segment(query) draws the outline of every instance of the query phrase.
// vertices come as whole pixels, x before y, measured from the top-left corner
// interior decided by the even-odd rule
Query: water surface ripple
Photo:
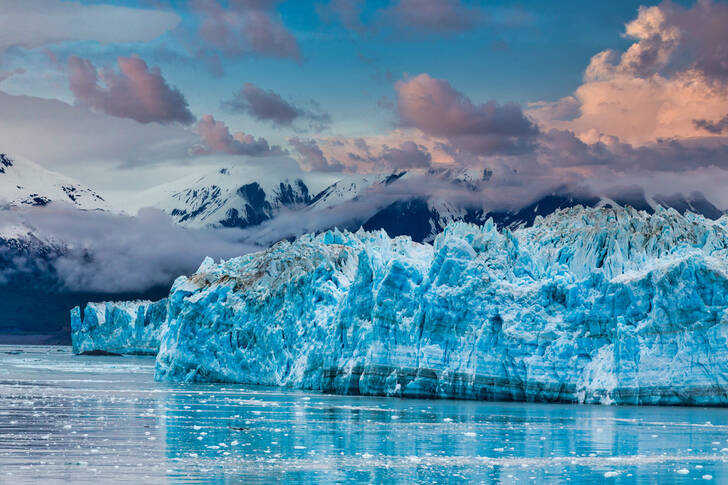
[[[72,356],[68,347],[0,346],[0,483],[246,483],[549,483],[728,483],[728,410],[713,408],[620,407],[413,400],[340,396],[246,386],[220,385],[172,385],[153,382],[153,359],[141,357],[96,357]]]

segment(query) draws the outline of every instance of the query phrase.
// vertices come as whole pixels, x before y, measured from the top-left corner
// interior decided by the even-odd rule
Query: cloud
[[[271,90],[264,90],[251,83],[246,83],[241,90],[234,94],[232,99],[223,102],[223,107],[234,113],[245,113],[260,121],[269,121],[278,126],[291,126],[295,121],[300,120],[308,121],[309,126],[316,131],[320,131],[326,128],[331,122],[330,116],[319,109],[315,104],[313,109],[305,109],[297,106],[285,100],[278,94]]]
[[[201,19],[196,37],[190,40],[190,44],[195,46],[198,56],[207,60],[220,71],[223,69],[218,56],[233,57],[260,56],[290,59],[301,62],[301,51],[295,38],[285,27],[275,9],[278,0],[229,0],[225,6],[217,0],[191,0],[190,7]]]
[[[326,22],[331,22],[337,19],[346,28],[355,32],[362,33],[366,28],[362,21],[361,17],[364,4],[364,0],[331,0],[326,4],[316,4],[316,10],[319,17]]]
[[[419,168],[425,168],[430,166],[432,162],[432,157],[426,148],[411,141],[405,141],[397,148],[386,147],[378,159],[386,162],[389,167],[396,169]]]
[[[720,130],[708,120],[721,120],[728,111],[728,65],[725,52],[728,47],[728,4],[706,0],[700,0],[688,9],[668,1],[657,6],[640,8],[636,19],[626,24],[624,36],[634,41],[623,53],[610,49],[594,54],[585,71],[583,84],[570,96],[551,104],[533,105],[528,113],[544,127],[571,130],[584,140],[594,140],[602,136],[614,136],[633,145],[653,144],[661,139],[686,139],[720,134]],[[564,112],[577,116],[563,117]]]
[[[721,119],[714,122],[703,119],[697,120],[693,120],[695,126],[708,132],[714,134],[720,134],[724,132],[728,132],[728,114]]]
[[[355,171],[377,172],[404,169],[419,168],[429,168],[432,164],[432,156],[428,148],[411,140],[402,141],[397,148],[384,144],[376,148],[377,154],[372,154],[372,148],[364,138],[356,138],[348,141],[353,142],[353,149],[347,153],[348,162],[347,166],[348,170],[353,167]],[[344,140],[337,140],[344,146],[349,146]]]
[[[66,41],[97,41],[103,43],[146,42],[158,37],[173,28],[181,21],[175,13],[148,9],[139,9],[108,5],[85,5],[80,3],[56,0],[3,0],[0,4],[0,53],[10,47],[34,48]]]
[[[238,132],[231,134],[228,128],[223,122],[215,120],[213,116],[208,114],[202,117],[196,126],[196,131],[203,140],[203,144],[194,146],[191,150],[191,155],[205,155],[217,152],[232,154],[254,156],[260,156],[277,154],[281,154],[282,150],[276,146],[271,147],[265,139],[261,137],[257,138],[243,132]]]
[[[144,209],[135,217],[102,212],[80,211],[70,206],[60,204],[41,208],[28,208],[11,211],[0,211],[0,228],[7,226],[30,228],[35,237],[42,241],[52,241],[64,248],[62,252],[48,262],[68,290],[110,292],[143,291],[156,286],[170,284],[178,275],[192,273],[205,257],[228,258],[241,255],[258,248],[250,244],[240,243],[241,234],[235,230],[197,230],[184,228],[174,223],[171,218],[158,210]],[[22,271],[23,261],[14,267],[5,269],[0,274]]]
[[[426,74],[421,74],[415,77],[396,83],[397,103],[396,109],[401,123],[405,126],[416,128],[428,135],[447,139],[455,147],[472,153],[484,155],[488,154],[521,152],[529,148],[533,139],[538,133],[538,129],[523,113],[519,105],[514,103],[499,105],[493,100],[479,106],[453,88],[448,81],[433,78]]]
[[[465,5],[461,0],[399,0],[394,4],[385,8],[380,12],[382,17],[396,28],[431,33],[440,33],[459,32],[471,30],[484,20],[483,10]]]
[[[139,57],[118,57],[119,72],[107,69],[97,70],[91,62],[73,55],[68,61],[69,67],[69,84],[77,103],[114,116],[133,119],[141,123],[157,122],[190,124],[196,119],[189,110],[187,101],[180,91],[168,85],[157,66],[151,68]]]
[[[338,161],[327,158],[315,140],[310,140],[301,139],[297,137],[293,137],[288,140],[298,154],[301,165],[309,170],[325,172],[340,171],[345,167]]]
[[[131,119],[114,117],[90,111],[84,107],[71,105],[62,101],[22,95],[16,96],[0,91],[0,110],[4,114],[0,118],[0,146],[4,152],[14,153],[36,161],[49,168],[64,171],[71,166],[92,168],[100,166],[152,164],[172,159],[187,158],[187,151],[199,139],[195,134],[177,125],[143,124]]]
[[[322,21],[329,23],[337,21],[345,28],[357,34],[371,34],[384,33],[399,36],[414,36],[454,34],[473,30],[487,20],[483,7],[470,5],[461,0],[395,0],[371,13],[364,11],[365,0],[330,0],[316,5],[317,14]]]

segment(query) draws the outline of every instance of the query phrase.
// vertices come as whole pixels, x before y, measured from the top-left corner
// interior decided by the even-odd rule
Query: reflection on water
[[[355,482],[384,483],[541,483],[550,481],[636,483],[722,483],[728,480],[728,411],[723,409],[583,406],[413,400],[335,396],[276,389],[225,385],[165,385],[153,382],[153,359],[137,357],[83,357],[70,355],[68,348],[0,346],[0,483],[99,483],[103,481],[137,483],[334,483]]]

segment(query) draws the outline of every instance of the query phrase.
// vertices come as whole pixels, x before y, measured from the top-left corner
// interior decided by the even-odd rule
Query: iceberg
[[[384,231],[351,233],[335,230],[281,242],[264,251],[216,263],[208,257],[195,274],[176,279],[163,311],[145,312],[161,330],[154,378],[161,381],[246,383],[307,389],[333,393],[407,397],[615,404],[728,405],[728,216],[712,221],[698,215],[659,208],[652,215],[628,207],[574,208],[537,218],[532,227],[499,230],[490,220],[481,226],[454,221],[430,245],[413,242],[409,237],[389,238]],[[109,329],[108,322],[139,331],[139,318],[108,317],[115,312],[139,315],[139,310],[106,304],[105,323],[98,323],[101,312],[96,306],[84,314],[85,333],[121,348],[136,347],[122,341],[134,332]],[[75,328],[82,328],[77,308]]]
[[[159,351],[161,330],[166,318],[166,298],[157,302],[145,301],[88,303],[85,307],[82,315],[80,307],[74,307],[71,311],[72,348],[75,354],[90,353],[133,354],[142,355],[156,355]]]

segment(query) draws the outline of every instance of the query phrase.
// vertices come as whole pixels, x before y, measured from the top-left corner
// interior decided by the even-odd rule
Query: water
[[[153,358],[72,356],[67,347],[34,347],[0,346],[0,483],[297,483],[439,483],[565,483],[724,483],[728,481],[728,410],[699,408],[615,407],[414,400],[337,396],[258,387],[223,385],[166,385],[153,382]]]

